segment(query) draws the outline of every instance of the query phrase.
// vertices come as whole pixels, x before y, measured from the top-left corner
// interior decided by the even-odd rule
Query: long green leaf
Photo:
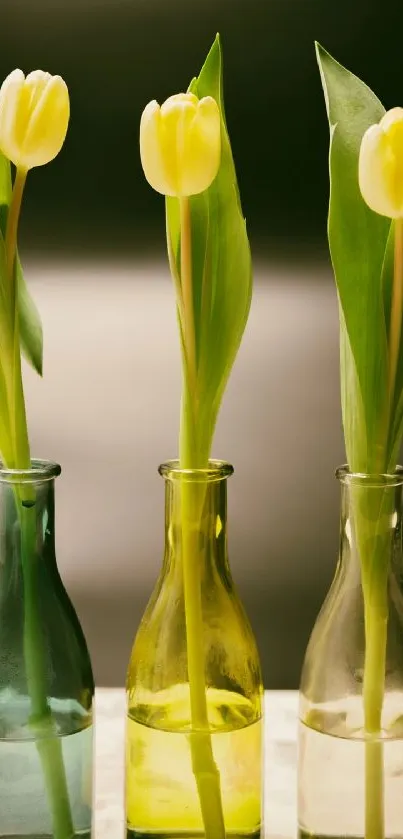
[[[354,471],[367,472],[381,471],[386,468],[387,444],[383,436],[382,421],[386,399],[387,373],[387,332],[385,322],[382,270],[391,221],[376,214],[368,208],[360,193],[358,181],[358,160],[362,137],[367,128],[381,119],[384,109],[378,99],[366,85],[332,58],[321,46],[317,45],[317,55],[325,96],[331,133],[330,152],[330,197],[328,230],[330,250],[348,344],[342,335],[342,348],[348,346],[355,371],[356,385],[351,392],[351,372],[346,370],[351,364],[342,363],[342,376],[349,376],[349,382],[342,382],[343,416],[347,454],[350,466]],[[366,444],[358,446],[356,430],[365,428]]]
[[[19,329],[21,348],[24,356],[28,362],[39,375],[42,376],[43,370],[43,333],[41,319],[37,308],[26,283],[19,258],[17,257],[16,269],[17,275],[17,284],[19,319]]]
[[[217,36],[198,77],[191,82],[190,89],[199,97],[212,96],[220,107],[222,148],[220,168],[215,180],[205,193],[191,198],[193,292],[195,321],[198,391],[198,413],[196,425],[197,447],[201,461],[205,461],[209,456],[217,417],[225,387],[238,351],[249,313],[252,289],[252,263],[245,221],[240,203],[236,174],[226,123],[223,97],[222,56],[219,36]],[[167,226],[177,273],[180,277],[180,232],[178,202],[177,198],[166,198]]]

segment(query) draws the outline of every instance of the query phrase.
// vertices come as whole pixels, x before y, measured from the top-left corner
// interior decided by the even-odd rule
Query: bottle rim
[[[171,481],[180,480],[191,483],[213,483],[225,480],[233,474],[234,470],[233,466],[229,463],[225,461],[213,459],[209,460],[207,467],[194,469],[182,468],[178,459],[172,459],[161,464],[158,469],[159,474],[166,480]]]
[[[19,469],[9,468],[0,461],[0,483],[23,484],[28,484],[41,483],[53,480],[61,474],[61,466],[55,462],[35,458],[31,460],[31,468],[27,469]]]
[[[348,464],[344,464],[336,469],[335,476],[343,485],[377,488],[388,487],[397,487],[403,485],[403,467],[398,465],[393,473],[356,473],[350,471]]]

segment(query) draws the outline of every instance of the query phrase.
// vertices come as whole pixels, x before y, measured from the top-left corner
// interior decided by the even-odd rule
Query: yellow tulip
[[[143,170],[148,181],[155,190],[165,195],[183,197],[201,193],[209,187],[216,176],[219,167],[221,152],[220,113],[216,101],[210,96],[200,99],[190,93],[182,93],[169,97],[161,107],[155,100],[147,105],[142,115],[140,125],[140,153]]]
[[[68,88],[62,78],[39,70],[33,71],[25,78],[23,71],[16,69],[6,78],[0,89],[0,151],[20,170],[27,171],[34,167],[43,165],[54,159],[61,149],[66,135],[70,112]]]
[[[403,108],[395,107],[386,113],[378,124],[372,125],[364,134],[361,145],[359,159],[359,184],[362,196],[370,208],[379,214],[395,219],[403,217]]]

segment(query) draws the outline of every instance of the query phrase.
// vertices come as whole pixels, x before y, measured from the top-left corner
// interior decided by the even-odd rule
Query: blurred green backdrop
[[[72,119],[66,146],[57,164],[32,177],[25,215],[25,234],[34,248],[62,248],[68,251],[84,248],[126,249],[136,254],[143,247],[161,247],[161,205],[143,180],[138,157],[138,121],[144,105],[153,98],[163,101],[168,95],[183,88],[200,67],[217,30],[223,37],[227,115],[242,189],[242,198],[252,238],[268,254],[306,249],[313,244],[323,248],[327,190],[327,128],[313,46],[314,38],[370,84],[389,107],[402,100],[401,30],[403,14],[399,2],[304,0],[110,0],[2,0],[2,44],[0,52],[0,77],[18,65],[25,71],[38,66],[64,76],[71,91]]]

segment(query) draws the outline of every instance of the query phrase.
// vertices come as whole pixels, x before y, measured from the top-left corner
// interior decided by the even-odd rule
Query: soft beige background
[[[26,389],[33,455],[59,460],[64,470],[57,483],[57,543],[59,568],[81,618],[87,636],[99,684],[122,684],[134,632],[161,565],[163,541],[163,482],[157,473],[158,463],[177,454],[180,367],[173,291],[165,264],[80,263],[31,263],[25,270],[43,319],[45,342],[43,381],[26,370]],[[305,269],[257,266],[253,305],[247,331],[227,392],[216,435],[213,455],[233,462],[236,473],[229,483],[229,540],[231,568],[257,634],[263,662],[266,686],[285,687],[297,685],[303,651],[316,613],[331,578],[336,559],[339,491],[332,472],[343,459],[338,383],[338,337],[336,297],[329,268]]]

